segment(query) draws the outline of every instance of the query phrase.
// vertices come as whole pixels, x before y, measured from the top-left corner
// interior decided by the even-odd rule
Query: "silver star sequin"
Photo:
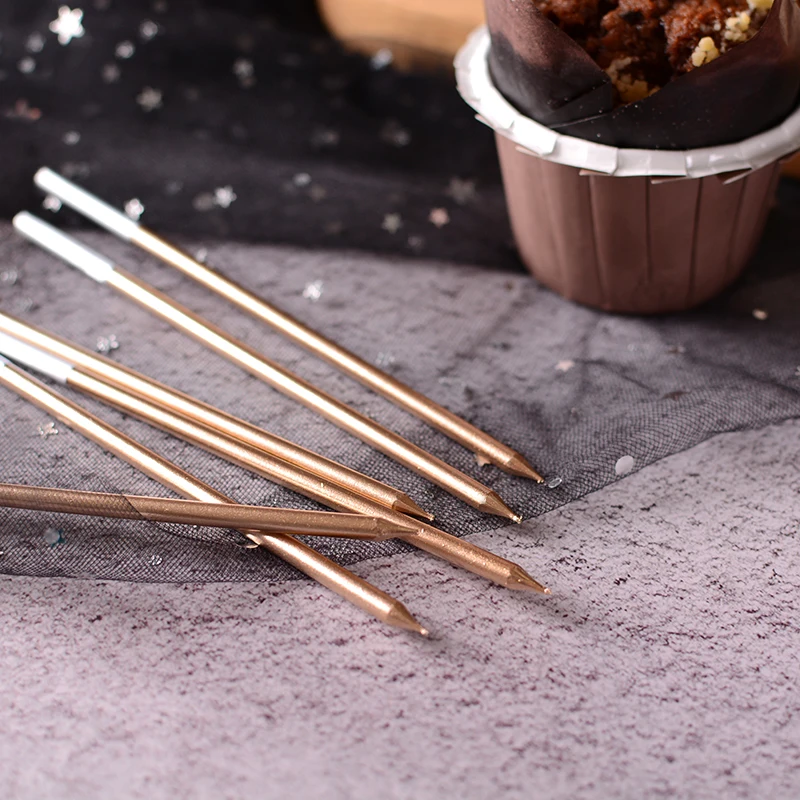
[[[162,107],[163,103],[163,94],[161,90],[150,87],[144,87],[135,100],[141,108],[147,113],[154,111]]]
[[[450,181],[445,193],[455,201],[458,205],[465,205],[475,199],[476,195],[476,187],[474,181],[461,179],[457,177],[453,177]]]
[[[132,198],[125,203],[124,208],[125,214],[133,220],[138,221],[141,217],[145,210],[144,206],[138,198]]]
[[[58,10],[58,17],[49,24],[49,30],[57,35],[59,43],[63,45],[67,45],[74,39],[83,37],[85,31],[82,25],[83,12],[80,8],[72,9],[67,6],[61,6]]]
[[[142,22],[139,27],[139,35],[143,41],[149,41],[155,37],[160,31],[160,26],[155,22],[149,19]]]
[[[115,49],[115,56],[120,59],[126,60],[132,57],[135,52],[135,47],[133,43],[127,40],[118,43]]]
[[[383,230],[394,235],[403,227],[403,221],[401,215],[397,213],[390,213],[385,215],[381,226]]]
[[[306,285],[301,295],[312,302],[317,302],[322,296],[324,288],[324,282],[320,279]]]
[[[428,218],[430,223],[440,229],[449,224],[450,220],[449,213],[446,208],[435,208],[431,210]]]
[[[231,185],[221,187],[217,187],[214,191],[214,205],[221,208],[227,209],[238,198]]]

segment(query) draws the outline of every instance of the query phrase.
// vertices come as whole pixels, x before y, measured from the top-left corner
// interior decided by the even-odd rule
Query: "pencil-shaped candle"
[[[333,509],[378,517],[401,525],[413,522],[414,534],[410,537],[400,534],[409,544],[508,588],[550,593],[543,585],[534,579],[520,566],[473,544],[379,505],[336,484],[326,484],[293,465],[265,454],[223,435],[212,429],[182,417],[83,373],[72,365],[51,357],[40,358],[36,347],[15,344],[13,337],[3,336],[0,340],[0,352],[47,376],[84,392],[167,432]]]
[[[352,514],[229,504],[217,504],[191,500],[108,493],[0,483],[0,507],[62,513],[86,516],[221,528],[247,528],[259,531],[314,536],[338,537],[376,541],[382,541],[402,534],[413,535],[412,525],[400,526],[381,519]]]
[[[418,447],[264,357],[252,348],[238,341],[219,328],[152,287],[116,266],[109,260],[45,222],[25,211],[14,217],[14,227],[30,239],[99,283],[108,284],[122,294],[258,378],[301,403],[479,510],[516,521],[521,521],[494,491]]]
[[[185,497],[212,503],[232,503],[230,499],[180,468],[149,450],[67,399],[60,396],[49,388],[0,357],[0,383],[115,455],[127,461],[142,472]],[[427,631],[413,618],[403,604],[289,535],[242,529],[248,538],[368,613],[391,625],[426,635]],[[50,367],[56,374],[60,368],[54,359]]]
[[[37,186],[124,240],[139,246],[231,302],[368,387],[389,399],[472,451],[482,460],[513,474],[543,482],[542,478],[519,453],[445,408],[330,340],[266,301],[201,263],[90,193],[47,168],[37,170],[34,180]]]
[[[0,312],[0,331],[71,363],[76,367],[93,376],[171,410],[177,414],[204,424],[266,453],[290,462],[328,481],[332,481],[393,510],[432,520],[433,515],[425,511],[403,492],[280,437],[147,377],[142,374],[61,338]]]

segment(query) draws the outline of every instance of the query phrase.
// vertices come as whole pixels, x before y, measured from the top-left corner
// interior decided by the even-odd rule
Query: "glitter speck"
[[[120,345],[116,336],[113,334],[106,337],[100,337],[97,339],[95,347],[96,351],[102,354],[106,354],[119,349]]]
[[[450,181],[446,191],[446,195],[452,198],[458,205],[465,205],[475,199],[476,195],[475,181],[462,179],[454,176]]]
[[[140,219],[145,210],[144,206],[138,198],[132,198],[125,203],[124,208],[125,214],[130,218],[136,221]]]
[[[163,106],[163,94],[161,90],[150,87],[144,87],[135,100],[141,108],[146,112],[150,112]]]
[[[8,269],[0,272],[0,283],[5,285],[12,286],[16,284],[18,280],[18,272],[13,269]]]
[[[131,41],[125,40],[118,44],[115,49],[115,54],[117,58],[125,60],[131,58],[135,52],[135,46]]]
[[[312,186],[309,190],[309,196],[313,202],[317,203],[323,201],[327,196],[327,190],[323,187],[317,184]]]
[[[375,360],[375,364],[380,367],[385,367],[390,366],[395,363],[395,356],[390,353],[380,352],[377,356]]]
[[[119,66],[113,63],[109,63],[102,66],[101,75],[103,81],[108,84],[115,83],[120,80],[121,72]]]
[[[178,194],[182,191],[183,185],[181,181],[173,180],[166,183],[164,191],[169,196],[174,196]]]
[[[50,547],[54,547],[64,542],[64,537],[62,531],[51,527],[44,530],[43,536],[45,543]]]
[[[42,203],[42,208],[48,211],[55,213],[59,211],[62,206],[62,202],[56,197],[52,195],[47,195],[44,199]]]
[[[431,210],[428,218],[430,223],[431,223],[438,228],[442,228],[450,223],[450,218],[449,213],[446,208],[435,208]]]
[[[340,133],[331,129],[318,129],[312,133],[310,142],[313,147],[317,149],[326,149],[335,148],[340,143]]]
[[[151,566],[160,566],[163,562],[163,557],[159,555],[152,555],[148,563]]]
[[[249,59],[243,57],[238,59],[233,63],[232,71],[243,87],[249,87],[255,84],[255,74],[253,62]]]
[[[24,98],[16,101],[13,109],[6,111],[5,117],[13,119],[21,119],[34,122],[40,119],[42,115],[41,109],[29,106],[28,102]]]
[[[408,245],[411,250],[415,253],[420,253],[424,247],[425,243],[424,237],[417,235],[411,235],[408,239]]]
[[[214,191],[214,204],[219,207],[225,209],[229,208],[232,203],[237,199],[237,196],[233,190],[232,186],[228,185],[223,187],[217,187]]]
[[[753,310],[752,314],[755,319],[761,321],[765,321],[768,319],[769,315],[767,311],[763,309],[757,309],[759,308]]]
[[[71,146],[77,145],[80,141],[81,137],[80,133],[76,131],[69,131],[64,134],[63,139],[64,144]]]
[[[386,48],[382,48],[373,55],[370,61],[370,68],[376,71],[379,71],[391,65],[394,59],[392,50]]]
[[[383,127],[380,133],[381,140],[390,145],[400,148],[408,146],[411,141],[411,135],[409,131],[403,127],[395,120],[388,120]]]
[[[26,39],[25,47],[28,52],[34,53],[38,53],[43,50],[45,43],[44,37],[39,32],[34,32]]]
[[[634,469],[635,461],[632,456],[627,455],[620,458],[615,465],[615,474],[620,477],[627,475]]]
[[[151,20],[144,20],[139,27],[139,35],[143,41],[148,41],[154,38],[159,32],[159,25],[155,22]]]
[[[302,188],[310,185],[312,180],[311,176],[307,173],[299,173],[293,176],[292,182],[297,188]]]
[[[403,227],[403,221],[401,215],[398,213],[390,213],[385,215],[382,225],[382,229],[394,235]]]
[[[303,298],[310,300],[312,302],[317,302],[322,296],[324,288],[324,284],[322,280],[316,280],[311,283],[307,284],[302,293]]]
[[[214,197],[211,193],[205,192],[198,195],[193,199],[192,204],[195,210],[203,212],[212,210],[215,205]]]
[[[54,422],[49,422],[44,425],[38,425],[38,432],[40,437],[45,438],[50,437],[48,436],[58,435],[59,432]]]
[[[36,68],[36,61],[32,57],[28,56],[23,58],[19,61],[17,65],[20,72],[24,74],[30,74],[34,72]]]
[[[208,257],[208,249],[203,247],[198,249],[195,253],[195,260],[203,264],[205,264]]]
[[[564,479],[560,477],[556,477],[547,482],[547,487],[550,489],[555,489],[562,485]]]
[[[564,373],[570,370],[575,367],[575,362],[572,360],[562,360],[556,365],[555,369],[560,372]]]
[[[58,10],[58,17],[49,24],[49,30],[57,35],[59,43],[63,45],[67,45],[75,38],[80,38],[84,35],[85,31],[82,25],[83,13],[82,9],[71,9],[67,6],[61,6]]]

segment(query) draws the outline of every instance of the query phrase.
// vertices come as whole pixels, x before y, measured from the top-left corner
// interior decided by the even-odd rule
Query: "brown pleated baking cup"
[[[478,29],[455,59],[459,91],[483,122],[495,130],[513,231],[522,259],[538,280],[571,300],[609,311],[648,314],[686,310],[711,299],[739,276],[756,249],[774,199],[781,162],[800,148],[800,106],[772,128],[735,142],[685,150],[618,147],[568,135],[525,116],[495,86],[489,66],[492,45],[488,30]]]
[[[653,314],[685,310],[704,303],[725,289],[740,275],[758,246],[775,194],[780,172],[778,161],[727,183],[724,175],[673,180],[646,177],[619,177],[587,173],[579,168],[548,161],[524,151],[505,136],[496,136],[512,228],[521,258],[536,279],[568,299],[603,310],[622,313]]]

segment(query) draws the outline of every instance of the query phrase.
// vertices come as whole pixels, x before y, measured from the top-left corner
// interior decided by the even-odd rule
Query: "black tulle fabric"
[[[619,479],[628,467],[637,469],[722,432],[762,426],[800,416],[800,275],[800,189],[783,184],[762,248],[744,278],[719,301],[688,314],[646,320],[605,315],[570,304],[537,286],[521,269],[511,246],[491,133],[471,119],[448,75],[406,75],[338,50],[305,4],[211,3],[85,3],[85,36],[61,47],[47,28],[59,4],[17,0],[0,9],[0,135],[6,156],[0,160],[0,216],[7,219],[23,206],[69,228],[129,269],[306,377],[493,487],[528,519]],[[111,357],[403,489],[432,511],[447,531],[464,535],[504,524],[469,508],[249,377],[103,287],[92,284],[20,240],[5,222],[0,229],[0,309],[90,347],[120,344]],[[477,464],[465,450],[287,343],[184,278],[104,234],[88,231],[73,214],[43,209],[30,177],[42,163],[63,171],[119,206],[136,197],[146,207],[141,221],[175,238],[230,275],[525,453],[548,477],[541,487]],[[237,533],[0,509],[0,573],[148,581],[279,580],[296,574],[265,552],[245,550]],[[169,495],[168,491],[31,406],[0,387],[0,480],[117,492]],[[312,508],[305,499],[63,388],[58,390],[238,501]],[[402,545],[314,541],[342,564],[400,551]],[[556,558],[558,543],[539,540],[534,527],[514,534],[529,537],[533,561],[544,551]],[[146,112],[137,100],[146,86],[162,92],[162,106]],[[213,202],[215,189],[229,187],[237,198],[227,207]],[[139,29],[145,19],[158,23],[158,34],[144,42]],[[630,508],[620,536],[629,535],[640,508]],[[119,42],[136,46],[130,59],[114,57]],[[42,51],[30,51],[30,35],[39,31],[45,41]],[[237,60],[251,61],[255,84],[242,86],[247,70]],[[120,79],[106,83],[103,69],[116,64]]]

